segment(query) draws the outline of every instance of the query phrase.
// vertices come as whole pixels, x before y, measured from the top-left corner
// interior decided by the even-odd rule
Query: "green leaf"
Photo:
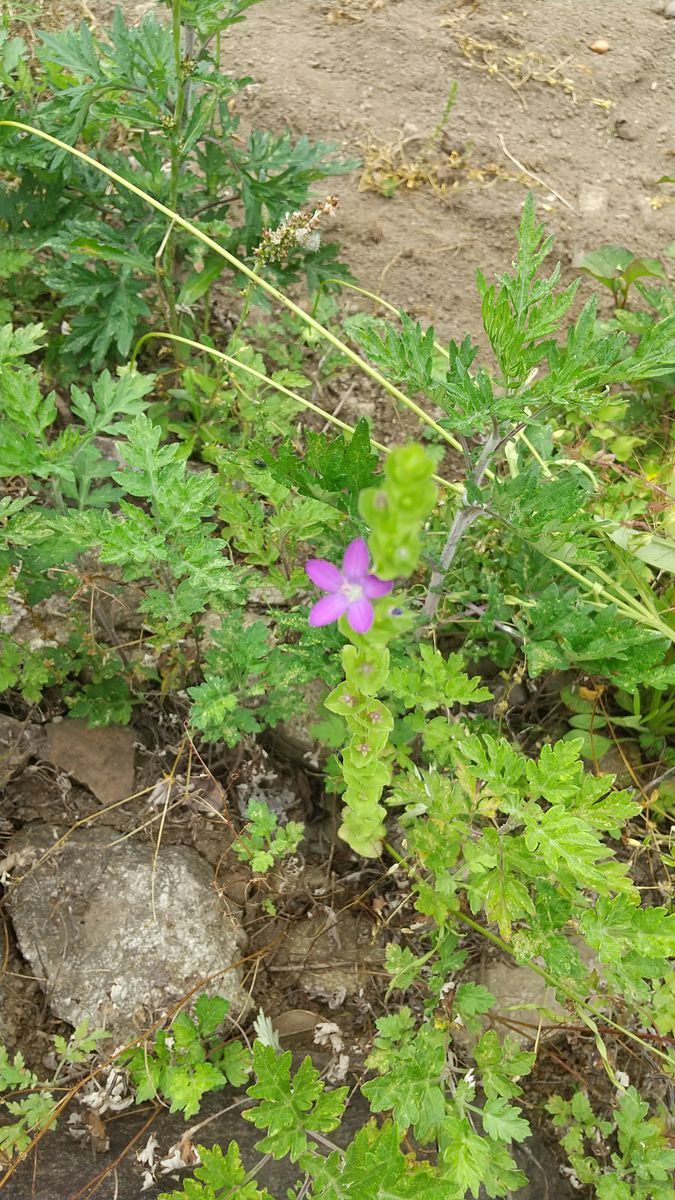
[[[521,1110],[502,1097],[487,1099],[480,1114],[485,1132],[494,1139],[508,1143],[512,1141],[523,1142],[531,1133],[530,1126],[522,1116]]]
[[[534,800],[542,797],[551,804],[566,803],[574,798],[578,792],[582,770],[579,760],[580,740],[566,741],[562,740],[552,745],[546,745],[542,748],[538,762],[527,760],[526,771],[530,794]]]
[[[537,852],[547,867],[562,878],[575,880],[578,886],[591,887],[603,894],[620,887],[626,872],[625,866],[612,862],[610,872],[608,860],[612,857],[611,852],[600,840],[587,823],[561,805],[556,804],[544,813],[527,812],[526,821],[525,844],[531,853]],[[633,885],[625,884],[628,889]]]
[[[482,1086],[487,1098],[492,1099],[497,1097],[512,1098],[520,1095],[522,1090],[515,1081],[520,1077],[529,1073],[535,1061],[535,1054],[522,1049],[519,1043],[508,1035],[501,1043],[494,1030],[487,1030],[474,1048],[473,1055],[479,1069]]]
[[[534,195],[529,192],[523,211],[517,236],[518,252],[513,275],[506,273],[499,277],[498,285],[488,285],[481,273],[477,272],[477,282],[482,301],[483,323],[499,365],[503,383],[509,392],[522,388],[531,372],[549,355],[560,323],[572,304],[577,287],[577,282],[558,293],[560,265],[556,265],[549,278],[539,277],[539,269],[552,250],[553,238],[545,236],[544,225],[536,223]],[[510,400],[507,392],[506,403],[500,405],[499,413],[512,419],[518,416],[518,404]]]
[[[224,1045],[217,1060],[217,1065],[226,1077],[228,1082],[234,1087],[242,1087],[247,1081],[251,1072],[251,1054],[240,1041],[236,1040]]]
[[[199,271],[195,270],[184,280],[178,295],[177,303],[182,306],[189,307],[197,303],[211,288],[223,272],[226,265],[222,256],[213,254],[206,257],[203,265]]]
[[[615,745],[614,741],[596,732],[598,722],[593,722],[593,729],[581,733],[575,728],[563,737],[563,741],[569,740],[577,746],[579,754],[585,759],[594,762],[601,758]]]
[[[160,1194],[159,1200],[214,1200],[218,1197],[236,1196],[240,1200],[273,1200],[266,1189],[259,1190],[255,1180],[244,1182],[247,1172],[242,1163],[239,1148],[237,1142],[230,1142],[225,1153],[218,1144],[209,1149],[198,1145],[200,1164],[195,1170],[195,1175],[202,1183],[187,1180],[183,1190]]]
[[[202,1037],[210,1037],[223,1023],[230,1008],[230,1002],[222,997],[218,996],[209,996],[202,994],[195,1003],[195,1012],[197,1019],[199,1032]]]
[[[452,1182],[429,1164],[417,1161],[412,1154],[402,1154],[399,1133],[391,1122],[387,1121],[379,1128],[373,1120],[358,1131],[343,1156],[333,1153],[326,1157],[316,1156],[308,1159],[306,1165],[313,1182],[310,1194],[314,1200],[344,1200],[348,1196],[360,1200],[426,1200],[447,1200]]]
[[[25,325],[15,330],[11,324],[3,325],[0,329],[0,369],[33,353],[41,347],[46,335],[46,331],[42,323]]]
[[[104,371],[93,383],[91,396],[75,384],[71,385],[71,407],[73,412],[83,422],[91,436],[102,434],[120,435],[127,431],[127,424],[121,418],[138,416],[144,412],[143,400],[153,387],[156,376],[127,372],[114,379],[108,371]]]
[[[478,1197],[482,1185],[488,1173],[494,1144],[477,1134],[470,1125],[468,1119],[445,1122],[441,1146],[442,1164],[456,1187],[458,1196],[464,1197],[469,1193],[474,1197]]]
[[[606,244],[595,250],[584,255],[579,265],[579,269],[595,278],[605,286],[613,290],[615,284],[622,280],[623,272],[633,260],[633,255],[631,251],[623,247]]]
[[[493,994],[485,986],[469,982],[464,982],[458,985],[453,998],[453,1012],[460,1017],[463,1023],[472,1033],[480,1029],[482,1023],[476,1019],[490,1010],[495,1001]]]
[[[122,360],[127,358],[141,318],[150,317],[150,309],[142,294],[146,288],[146,281],[137,279],[126,265],[116,272],[100,260],[94,260],[94,267],[80,266],[73,262],[52,265],[46,275],[46,283],[62,294],[64,311],[77,313],[70,319],[71,332],[66,345],[67,354],[74,357],[77,362],[88,361],[95,371],[100,368],[109,353],[116,353]]]
[[[71,27],[57,33],[39,32],[40,45],[38,50],[41,61],[56,64],[77,77],[88,78],[95,80],[104,78],[96,40],[83,20],[78,29]]]
[[[408,947],[402,946],[395,943],[388,943],[385,950],[385,966],[392,978],[387,990],[387,996],[394,990],[406,990],[417,976],[429,955],[417,958]]]
[[[308,1141],[306,1130],[314,1129],[320,1132],[330,1132],[339,1125],[349,1088],[344,1087],[327,1093],[309,1057],[305,1058],[295,1075],[291,1076],[292,1055],[290,1051],[280,1055],[271,1047],[256,1041],[254,1045],[254,1069],[257,1079],[247,1090],[248,1095],[261,1100],[259,1105],[243,1113],[244,1118],[260,1129],[267,1129],[267,1135],[255,1145],[257,1149],[279,1159],[288,1155],[293,1163],[314,1144]]]
[[[186,1120],[198,1112],[204,1095],[210,1092],[219,1090],[226,1085],[227,1081],[223,1072],[209,1062],[200,1062],[190,1068],[177,1064],[167,1068],[162,1081],[162,1089],[170,1102],[170,1113],[182,1111]]]
[[[658,571],[666,571],[675,575],[675,540],[667,537],[661,537],[651,533],[643,533],[629,529],[624,526],[620,525],[613,528],[607,528],[608,535],[614,542],[635,557],[653,567]]]
[[[305,435],[305,447],[302,456],[298,453],[290,439],[283,440],[273,451],[262,449],[260,453],[275,480],[297,490],[300,495],[316,499],[356,518],[358,511],[358,495],[363,489],[372,486],[375,481],[378,456],[371,448],[368,423],[362,418],[358,423],[351,438],[342,435],[330,436],[309,431]],[[299,384],[295,378],[289,381],[287,372],[283,382],[290,387],[305,386],[306,380]]]
[[[393,694],[409,708],[421,708],[425,713],[444,705],[479,703],[492,698],[489,689],[482,687],[478,676],[471,678],[463,671],[463,661],[460,654],[451,654],[445,657],[431,646],[422,644],[420,648],[418,658],[411,655],[406,665],[392,670],[390,674],[390,686]]]
[[[391,1112],[395,1123],[402,1135],[411,1126],[415,1135],[424,1145],[435,1137],[443,1121],[445,1110],[445,1094],[442,1079],[446,1054],[447,1036],[443,1030],[422,1025],[411,1038],[409,1009],[404,1009],[392,1018],[381,1018],[376,1022],[379,1032],[375,1040],[374,1048],[366,1063],[369,1067],[378,1071],[378,1076],[362,1085],[362,1090],[374,1112]]]

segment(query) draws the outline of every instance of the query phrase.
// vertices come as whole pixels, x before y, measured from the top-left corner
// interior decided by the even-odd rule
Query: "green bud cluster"
[[[340,835],[360,856],[378,857],[385,830],[386,809],[381,802],[382,794],[391,781],[392,774],[387,749],[394,718],[388,707],[376,698],[389,680],[390,658],[387,642],[410,624],[390,594],[375,603],[375,622],[367,634],[355,634],[343,617],[339,627],[350,640],[341,653],[345,679],[325,700],[325,706],[345,719],[350,735],[342,755],[341,768],[346,787],[343,797],[345,805]],[[416,567],[420,553],[420,532],[436,501],[436,488],[432,480],[433,465],[421,446],[413,444],[394,451],[387,459],[382,486],[361,492],[360,511],[370,527],[369,546],[374,559],[374,570],[379,577],[390,579],[409,576]]]
[[[388,457],[385,467],[384,486],[365,489],[361,494],[359,504],[361,514],[370,527],[369,545],[374,559],[374,571],[380,578],[389,579],[410,575],[417,565],[420,552],[420,534],[423,524],[433,509],[437,492],[432,479],[432,466],[428,456],[421,446],[414,443],[398,449]]]

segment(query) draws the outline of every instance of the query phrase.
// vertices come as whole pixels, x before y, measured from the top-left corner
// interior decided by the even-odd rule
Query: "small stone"
[[[578,197],[579,212],[584,216],[591,219],[604,219],[608,211],[608,193],[606,188],[592,185],[580,190]]]
[[[598,39],[589,45],[589,49],[594,53],[602,55],[607,53],[611,48],[609,43],[603,39]]]
[[[550,136],[557,139],[562,136],[562,131],[558,125],[552,125],[550,129]]]
[[[325,747],[309,730],[319,721],[322,700],[327,693],[326,685],[320,680],[314,680],[306,684],[304,688],[306,703],[298,714],[290,717],[287,721],[280,722],[270,733],[271,741],[281,758],[305,767],[324,762],[327,753]]]
[[[647,224],[653,221],[654,217],[654,211],[647,196],[637,196],[634,201],[636,210],[639,214],[642,220]]]
[[[554,987],[549,985],[545,979],[527,966],[495,959],[482,963],[479,982],[485,985],[495,998],[495,1012],[514,1024],[508,1029],[509,1035],[527,1045],[532,1045],[539,1035],[539,1014],[536,1010],[542,1010],[543,1022],[554,1027],[541,1032],[543,1037],[554,1037],[556,1033],[555,1022],[557,1018],[567,1018],[568,1014],[556,998]],[[574,935],[569,938],[570,946],[576,950],[584,967],[590,972],[596,971],[602,978],[602,966],[594,950],[580,936]]]
[[[614,128],[615,135],[622,140],[629,141],[633,141],[637,140],[638,134],[637,130],[633,127],[627,119],[623,118],[619,118],[615,121]]]
[[[236,963],[241,959],[242,930],[216,892],[213,871],[190,846],[163,846],[156,857],[152,844],[128,840],[111,845],[110,830],[77,830],[67,835],[62,845],[9,891],[8,904],[20,948],[43,987],[53,1014],[75,1026],[87,1017],[91,1027],[104,1025],[119,1043],[139,1034],[206,979],[202,990],[230,999],[234,1018],[239,1019],[249,1004]],[[36,849],[41,857],[67,830],[36,823],[28,825],[8,845],[8,850]]]
[[[508,690],[508,700],[509,708],[515,708],[523,706],[528,701],[528,691],[522,684],[516,683]]]

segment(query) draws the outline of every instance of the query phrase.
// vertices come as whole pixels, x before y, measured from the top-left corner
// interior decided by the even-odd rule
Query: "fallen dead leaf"
[[[107,1135],[105,1125],[101,1118],[96,1112],[89,1110],[83,1115],[83,1122],[89,1133],[92,1147],[94,1153],[105,1153],[109,1148],[109,1139]]]
[[[316,1027],[323,1019],[320,1014],[310,1010],[292,1009],[284,1012],[273,1019],[273,1024],[280,1038],[291,1037],[310,1032],[313,1034]]]

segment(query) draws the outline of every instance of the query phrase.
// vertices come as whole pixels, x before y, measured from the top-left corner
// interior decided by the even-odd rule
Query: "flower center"
[[[340,591],[348,600],[350,604],[355,602],[361,599],[363,595],[363,588],[361,584],[349,580],[345,580],[342,585]]]

